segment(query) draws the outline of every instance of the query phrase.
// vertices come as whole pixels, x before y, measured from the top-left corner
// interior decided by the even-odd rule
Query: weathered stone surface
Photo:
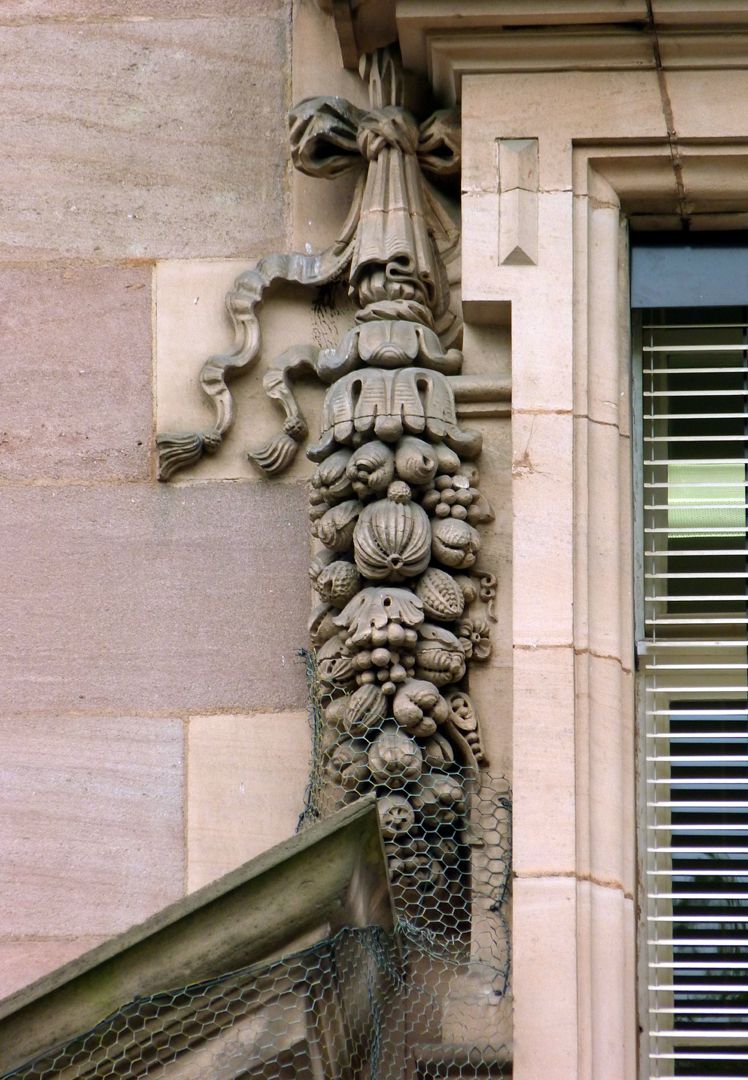
[[[188,731],[187,886],[189,890],[198,888],[293,835],[302,809],[310,765],[311,734],[306,711],[245,716],[225,715],[190,718]]]
[[[2,343],[3,388],[0,397],[0,479],[139,479],[148,476],[152,420],[151,387],[151,270],[142,266],[111,266],[95,268],[38,269],[0,268],[0,339]]]
[[[44,938],[0,939],[0,999],[27,985],[63,964],[101,943],[102,937],[58,938]]]
[[[285,245],[287,197],[285,123],[289,20],[285,5],[245,5],[240,17],[200,18],[184,4],[174,6],[182,18],[144,17],[134,12],[129,20],[45,21],[0,26],[0,110],[3,150],[0,172],[0,256],[179,257],[241,254],[251,236],[253,246],[268,250]]]
[[[4,581],[4,619],[0,647],[0,713],[82,710],[116,712],[250,711],[305,706],[304,668],[295,651],[307,642],[308,552],[304,532],[306,494],[303,485],[258,483],[181,486],[111,485],[4,489],[0,519],[0,578]]]
[[[168,718],[60,716],[52,722],[45,718],[1,718],[2,778],[0,785],[0,926],[21,935],[107,935],[122,930],[180,896],[184,887],[184,864],[182,806],[183,770],[183,723]]]
[[[159,18],[212,17],[223,15],[247,15],[247,0],[127,0],[126,5],[119,0],[9,0],[3,4],[0,23],[70,19],[84,21],[106,19],[112,21],[131,21],[136,18]],[[270,16],[290,11],[290,0],[252,0],[252,14]]]

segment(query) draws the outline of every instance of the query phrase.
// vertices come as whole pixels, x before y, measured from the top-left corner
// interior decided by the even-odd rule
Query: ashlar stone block
[[[140,264],[57,268],[0,268],[0,328],[3,374],[0,402],[0,480],[135,480],[148,478],[152,421],[151,310],[151,269]]]
[[[128,927],[181,896],[184,888],[184,852],[182,819],[183,737],[181,721],[171,718],[63,715],[51,722],[47,717],[0,718],[0,743],[3,747],[0,788],[0,923],[4,935],[71,936],[111,935]]]
[[[247,716],[223,715],[190,718],[188,732],[188,796],[187,819],[188,851],[188,890],[193,890],[224,874],[294,834],[303,805],[310,767],[311,733],[307,711],[257,714]]]
[[[3,136],[0,258],[49,257],[147,258],[239,255],[249,240],[266,251],[285,246],[288,199],[286,168],[285,123],[290,21],[285,3],[270,11],[266,4],[245,4],[240,14],[209,17],[182,4],[171,9],[179,18],[168,18],[162,9],[140,16],[135,8],[130,19],[65,17],[0,25],[0,108]]]
[[[306,700],[304,667],[296,652],[307,643],[308,545],[306,538],[306,492],[303,485],[256,482],[178,486],[112,485],[4,488],[0,535],[0,576],[5,584],[0,669],[0,714],[57,713],[72,710],[122,713],[145,710],[175,713],[303,707]]]

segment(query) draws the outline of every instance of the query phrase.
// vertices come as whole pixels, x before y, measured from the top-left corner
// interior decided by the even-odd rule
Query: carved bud
[[[355,683],[355,670],[351,657],[345,648],[344,643],[339,634],[325,642],[317,652],[317,667],[319,676],[322,682],[328,686],[343,689]]]
[[[453,577],[444,571],[434,567],[429,567],[416,585],[415,590],[417,596],[422,600],[425,614],[430,617],[442,621],[451,621],[459,618],[464,609],[464,599],[461,589]]]
[[[399,786],[420,776],[422,771],[423,759],[421,750],[414,741],[393,725],[388,725],[379,733],[369,749],[368,759],[370,771],[375,782],[392,786]]]
[[[427,680],[438,687],[459,681],[464,676],[466,668],[464,651],[457,637],[444,627],[431,624],[423,624],[419,631],[419,641],[416,647],[416,678]]]
[[[347,468],[351,454],[350,450],[342,449],[331,455],[319,464],[311,480],[312,485],[321,498],[331,505],[348,498],[353,494],[353,490],[350,479],[347,473]]]
[[[421,507],[410,502],[404,490],[408,485],[393,483],[388,490],[392,497],[372,503],[364,509],[356,525],[353,537],[356,564],[363,575],[370,579],[400,581],[420,574],[428,565],[430,553],[430,527],[428,517]]]
[[[335,552],[345,552],[350,550],[357,520],[363,505],[357,500],[348,500],[333,507],[325,513],[323,517],[313,524],[312,529],[315,536],[328,548]]]
[[[380,441],[373,441],[364,444],[351,455],[347,467],[347,475],[349,482],[358,497],[363,498],[372,493],[385,490],[394,477],[395,459],[392,450]]]
[[[418,486],[429,484],[437,472],[437,458],[430,444],[416,437],[406,436],[399,441],[395,453],[395,468],[399,479]]]
[[[445,565],[458,569],[467,569],[475,563],[480,547],[480,537],[476,530],[466,521],[451,517],[433,520],[431,527],[432,535],[432,551],[435,558]]]
[[[461,471],[462,464],[458,455],[443,443],[439,442],[434,444],[432,448],[437,460],[437,473],[442,474],[453,475]]]
[[[366,749],[358,743],[351,740],[343,740],[338,744],[330,755],[329,762],[331,771],[345,790],[353,790],[368,779],[368,766]]]
[[[314,608],[308,622],[308,627],[311,644],[318,650],[324,643],[337,634],[338,629],[332,620],[338,610],[328,603],[323,603]]]
[[[351,734],[359,736],[364,734],[373,727],[377,726],[384,717],[386,710],[386,698],[379,686],[368,683],[359,687],[348,700],[346,722],[347,727]]]

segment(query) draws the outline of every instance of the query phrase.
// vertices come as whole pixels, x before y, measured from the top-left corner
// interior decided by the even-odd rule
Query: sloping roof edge
[[[92,1027],[124,1003],[142,995],[206,979],[293,951],[313,937],[324,938],[342,927],[376,925],[392,929],[393,917],[375,797],[368,796],[277,846],[135,926],[0,1001],[0,1074]]]

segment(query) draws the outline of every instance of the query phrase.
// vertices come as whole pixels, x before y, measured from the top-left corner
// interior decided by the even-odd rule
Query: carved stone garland
[[[459,133],[453,114],[438,111],[420,125],[402,105],[402,80],[396,54],[383,49],[362,60],[362,75],[369,80],[370,109],[365,113],[339,97],[303,100],[289,115],[293,165],[311,176],[334,177],[352,168],[361,171],[352,208],[339,239],[325,253],[270,255],[238,279],[226,302],[236,331],[235,349],[204,364],[200,385],[215,405],[216,422],[208,432],[158,436],[161,479],[217,450],[233,422],[233,402],[226,379],[251,367],[260,354],[260,330],[255,310],[267,286],[278,280],[321,286],[345,272],[359,308],[354,325],[334,350],[302,345],[283,353],[264,377],[264,389],[286,415],[281,433],[248,458],[268,477],[287,468],[308,432],[291,384],[299,376],[313,374],[327,385],[319,439],[306,453],[317,465],[310,488],[311,530],[322,546],[309,571],[321,603],[311,615],[310,631],[326,702],[328,772],[334,788],[352,793],[370,788],[378,791],[393,872],[398,869],[397,838],[415,824],[432,833],[466,815],[465,777],[486,763],[475,709],[466,688],[469,664],[488,658],[495,578],[476,568],[481,539],[476,527],[493,519],[474,462],[481,450],[481,436],[458,426],[455,393],[463,355],[453,346],[461,326],[450,310],[445,260],[456,253],[460,236],[423,174],[445,176],[459,171]],[[450,767],[455,761],[463,766],[459,777]],[[438,874],[438,857],[429,871]]]

